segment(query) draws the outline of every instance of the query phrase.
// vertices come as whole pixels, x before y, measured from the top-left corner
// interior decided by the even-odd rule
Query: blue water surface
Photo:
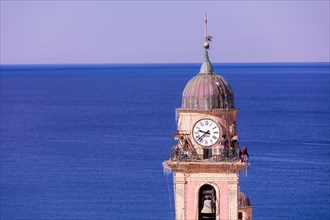
[[[164,176],[161,163],[170,156],[170,147],[177,142],[170,139],[176,130],[175,109],[181,107],[181,96],[185,85],[199,70],[199,64],[143,64],[137,65],[103,65],[1,66],[1,220],[24,219],[156,219],[161,220],[174,219],[173,189],[172,176]],[[230,83],[235,93],[235,106],[240,109],[238,128],[241,139],[241,144],[249,148],[251,166],[246,176],[242,172],[240,187],[250,198],[253,205],[253,219],[328,219],[330,215],[329,206],[330,143],[329,70],[329,63],[308,63],[288,64],[215,64],[213,69]]]

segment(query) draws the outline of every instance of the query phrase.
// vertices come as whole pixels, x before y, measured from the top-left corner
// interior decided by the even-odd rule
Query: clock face
[[[198,121],[197,121],[193,128],[192,133],[193,131],[193,137],[197,144],[204,146],[211,146],[216,143],[219,139],[220,135],[220,128],[217,123],[210,119],[202,119]]]

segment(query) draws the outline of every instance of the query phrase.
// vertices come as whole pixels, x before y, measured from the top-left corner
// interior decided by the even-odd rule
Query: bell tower
[[[182,99],[182,107],[176,110],[178,125],[178,129],[173,138],[179,143],[171,149],[171,158],[163,162],[163,166],[173,171],[174,184],[175,210],[177,220],[200,220],[205,219],[214,220],[218,220],[222,219],[226,220],[247,219],[252,220],[252,207],[248,198],[244,193],[240,192],[239,183],[239,173],[242,169],[246,169],[248,165],[247,160],[243,158],[244,154],[240,152],[238,132],[236,128],[236,123],[237,115],[239,110],[234,107],[234,95],[231,87],[225,79],[215,73],[209,58],[208,52],[212,38],[208,33],[207,26],[207,15],[205,21],[205,39],[204,46],[205,50],[204,61],[201,66],[199,73],[188,82],[183,92]]]

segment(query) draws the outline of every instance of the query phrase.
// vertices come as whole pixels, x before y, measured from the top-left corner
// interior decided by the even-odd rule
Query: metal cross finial
[[[204,47],[205,49],[209,49],[209,44],[212,40],[212,36],[208,35],[208,30],[207,21],[208,23],[207,18],[207,10],[205,13],[205,38]]]

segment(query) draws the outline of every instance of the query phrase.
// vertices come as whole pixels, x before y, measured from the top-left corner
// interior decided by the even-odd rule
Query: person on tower
[[[171,155],[172,160],[177,160],[179,156],[179,152],[180,152],[179,146],[174,146],[173,148],[172,146]]]
[[[239,157],[241,161],[242,162],[246,162],[247,164],[249,157],[249,155],[246,147],[242,147],[239,153]]]

